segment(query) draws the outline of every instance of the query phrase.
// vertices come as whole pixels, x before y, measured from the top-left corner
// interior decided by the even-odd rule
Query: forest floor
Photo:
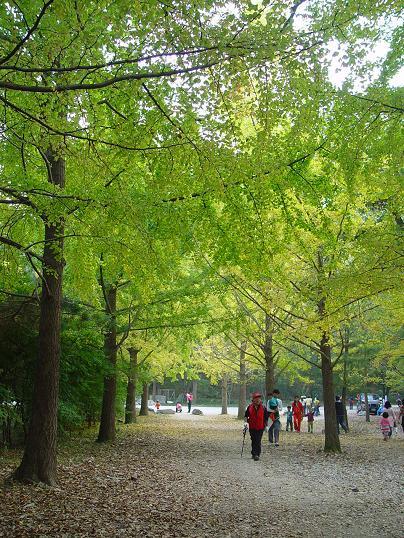
[[[281,447],[271,448],[264,433],[261,461],[255,462],[250,457],[250,442],[247,434],[243,457],[241,459],[242,423],[233,417],[219,416],[195,416],[184,413],[180,415],[156,415],[141,417],[136,425],[121,426],[114,444],[94,444],[95,430],[61,442],[59,452],[58,487],[34,486],[15,484],[0,487],[0,537],[141,537],[166,538],[177,537],[208,538],[277,536],[284,538],[305,536],[334,538],[349,536],[354,538],[401,537],[403,527],[403,489],[404,437],[403,432],[384,443],[379,433],[376,416],[367,425],[362,417],[351,417],[351,433],[341,435],[342,454],[326,456],[323,451],[322,419],[315,421],[315,434],[281,432]],[[9,475],[21,457],[20,451],[2,451],[0,455],[0,481]]]

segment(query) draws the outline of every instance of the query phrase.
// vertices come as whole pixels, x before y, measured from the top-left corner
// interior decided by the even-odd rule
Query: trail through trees
[[[226,417],[196,417],[183,414],[179,416],[153,416],[122,428],[114,444],[97,444],[90,438],[83,439],[76,445],[62,446],[58,488],[37,487],[33,488],[15,483],[11,488],[0,490],[1,510],[0,535],[26,537],[38,534],[44,537],[67,535],[82,536],[95,535],[101,537],[139,535],[147,537],[160,536],[197,537],[222,536],[248,538],[282,533],[286,538],[303,536],[343,538],[348,534],[360,538],[399,537],[401,533],[399,506],[402,499],[398,469],[402,463],[403,435],[387,444],[375,432],[375,421],[369,426],[363,420],[353,419],[351,427],[353,434],[340,437],[345,454],[327,455],[321,451],[323,421],[316,422],[314,435],[281,432],[281,447],[270,450],[264,437],[262,458],[258,463],[250,460],[248,439],[242,460],[240,454],[242,436],[240,421]],[[2,477],[13,463],[10,459],[0,470]],[[377,510],[373,499],[377,491]]]

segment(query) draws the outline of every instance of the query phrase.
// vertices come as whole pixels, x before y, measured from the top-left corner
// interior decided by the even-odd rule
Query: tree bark
[[[341,449],[339,437],[337,429],[337,423],[335,403],[335,396],[332,365],[331,358],[331,349],[328,341],[328,337],[326,333],[324,333],[320,344],[322,379],[323,389],[324,409],[325,431],[325,439],[324,452],[341,452]]]
[[[149,411],[148,410],[148,406],[149,388],[148,383],[143,383],[143,388],[141,400],[141,406],[140,410],[139,415],[143,416],[147,416]]]
[[[365,406],[365,410],[366,422],[370,422],[369,401],[368,403],[368,388],[367,385],[364,392]]]
[[[227,374],[224,374],[222,378],[222,408],[221,412],[222,416],[223,414],[227,415],[228,413],[228,399],[227,394],[228,378]]]
[[[154,381],[152,383],[152,397],[153,401],[156,401],[157,389],[157,383],[158,382]]]
[[[244,419],[244,417],[246,406],[246,368],[245,357],[247,342],[245,341],[241,343],[240,350],[239,373],[239,382],[240,390],[239,394],[238,413],[238,419]]]
[[[347,401],[346,403],[347,397],[347,362],[349,346],[349,331],[346,329],[345,333],[343,357],[343,376],[342,393],[341,397],[344,408],[344,418],[346,426],[349,432],[349,426],[347,408],[346,409]]]
[[[39,336],[39,351],[33,388],[32,409],[23,458],[14,475],[17,480],[31,482],[43,482],[50,485],[56,485],[57,450],[57,422],[60,358],[61,305],[62,297],[62,280],[64,264],[63,251],[64,219],[60,219],[57,223],[48,221],[44,215],[44,244],[42,274],[42,285],[40,303]],[[49,150],[46,154],[48,165],[48,182],[63,189],[65,182],[65,160]]]
[[[193,400],[193,404],[195,404],[197,399],[197,385],[198,381],[197,380],[193,380],[192,383],[192,390]]]
[[[104,351],[110,367],[110,373],[104,377],[104,389],[100,425],[98,437],[98,442],[114,441],[115,437],[115,416],[116,394],[116,364],[117,356],[116,333],[116,304],[117,290],[115,286],[111,285],[106,290],[106,311],[109,317],[108,327],[104,337]]]
[[[335,395],[333,375],[333,367],[331,359],[331,348],[329,344],[329,335],[324,331],[321,338],[320,348],[322,379],[323,390],[325,430],[325,437],[324,452],[341,452],[340,442],[338,433],[335,400]],[[323,256],[322,258],[321,247],[318,252],[319,282],[319,286],[320,298],[317,305],[318,313],[321,320],[326,312],[326,303],[325,298],[322,294],[322,285],[321,278],[324,277],[323,270]]]
[[[139,350],[132,347],[128,349],[130,357],[129,374],[128,378],[127,393],[125,413],[125,424],[136,423],[136,389],[138,365],[137,361]]]
[[[264,353],[265,367],[265,390],[266,392],[265,397],[274,390],[275,386],[275,366],[273,354],[273,344],[272,325],[272,321],[268,314],[266,314],[265,321],[265,339],[264,343],[262,347]]]

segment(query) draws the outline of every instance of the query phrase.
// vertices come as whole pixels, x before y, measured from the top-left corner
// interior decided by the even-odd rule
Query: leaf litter
[[[94,443],[95,431],[90,431],[62,443],[59,449],[58,486],[11,484],[0,489],[0,538],[51,537],[190,537],[197,538],[258,537],[279,534],[283,537],[313,536],[324,537],[401,537],[402,521],[400,510],[403,494],[400,478],[402,472],[404,437],[402,433],[387,443],[381,441],[375,417],[369,425],[358,417],[351,418],[351,433],[341,436],[343,454],[327,455],[322,452],[321,420],[316,423],[317,432],[313,434],[282,432],[280,448],[270,447],[264,433],[263,452],[259,462],[251,461],[248,435],[241,459],[242,423],[232,417],[154,415],[140,418],[137,424],[120,427],[116,442],[108,444]],[[22,458],[19,451],[2,452],[0,479],[5,479]]]

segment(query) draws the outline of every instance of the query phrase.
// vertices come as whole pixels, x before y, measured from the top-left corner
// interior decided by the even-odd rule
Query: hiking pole
[[[242,458],[244,446],[246,433],[248,429],[248,427],[247,423],[244,424],[243,433],[243,439],[241,453],[241,458]]]

